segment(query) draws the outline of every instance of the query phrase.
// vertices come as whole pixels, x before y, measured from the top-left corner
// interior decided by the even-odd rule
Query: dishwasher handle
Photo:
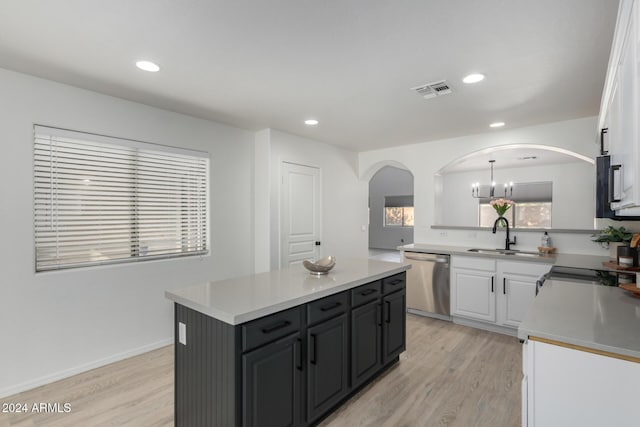
[[[449,256],[445,256],[436,254],[431,254],[417,253],[411,252],[409,253],[405,252],[404,257],[405,259],[409,260],[424,261],[440,263],[449,263]]]

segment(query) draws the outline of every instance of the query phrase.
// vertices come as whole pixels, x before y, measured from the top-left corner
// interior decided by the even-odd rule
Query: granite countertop
[[[351,259],[338,259],[334,268],[327,276],[313,276],[301,265],[289,268],[242,277],[213,282],[204,283],[165,292],[166,298],[197,311],[232,325],[241,324],[283,310],[337,293],[395,274],[408,270],[411,266],[406,264],[365,259],[349,258]]]
[[[534,301],[525,319],[518,329],[518,337],[523,340],[533,337],[537,337],[631,357],[640,358],[640,300],[621,288],[603,286],[560,280],[547,280]]]
[[[607,256],[588,255],[578,254],[566,254],[560,253],[552,255],[528,256],[524,256],[506,255],[498,253],[493,253],[489,254],[485,253],[469,252],[470,247],[460,246],[453,246],[419,243],[415,243],[397,247],[397,249],[408,252],[434,253],[454,255],[503,259],[515,261],[546,263],[564,267],[580,268],[613,271],[617,271],[604,266],[603,262],[610,260]]]

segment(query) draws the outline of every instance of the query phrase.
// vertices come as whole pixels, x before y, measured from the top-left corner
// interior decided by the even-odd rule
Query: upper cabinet
[[[603,96],[599,123],[601,128],[608,128],[609,153],[611,157],[610,180],[611,206],[619,216],[636,216],[640,214],[640,148],[639,131],[640,107],[638,101],[640,93],[640,67],[637,62],[640,58],[640,32],[638,23],[640,22],[640,6],[637,0],[621,0]]]

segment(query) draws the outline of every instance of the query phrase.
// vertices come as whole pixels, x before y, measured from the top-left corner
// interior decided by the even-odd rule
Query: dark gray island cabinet
[[[166,294],[175,304],[175,426],[303,426],[315,424],[375,377],[399,360],[399,354],[405,350],[406,336],[406,309],[405,264],[365,261],[369,265],[385,264],[388,271],[373,275],[375,279],[362,284],[367,274],[355,281],[352,274],[342,274],[346,283],[341,283],[338,270],[334,279],[303,276],[303,287],[310,284],[317,285],[304,290],[306,302],[258,317],[252,312],[252,319],[242,323],[242,316],[237,316],[230,322],[218,313],[207,313],[201,297],[205,295],[213,301],[212,289],[193,291],[191,303],[183,305],[186,292],[179,298],[172,291]],[[285,282],[298,275],[290,271]],[[277,288],[272,280],[271,285],[272,291]],[[227,298],[221,288],[221,299]]]

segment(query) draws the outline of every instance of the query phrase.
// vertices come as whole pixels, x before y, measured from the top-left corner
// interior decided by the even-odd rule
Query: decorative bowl
[[[335,265],[336,259],[332,256],[327,256],[316,261],[306,260],[303,261],[303,264],[306,269],[310,271],[310,274],[317,275],[324,275],[328,273]]]

